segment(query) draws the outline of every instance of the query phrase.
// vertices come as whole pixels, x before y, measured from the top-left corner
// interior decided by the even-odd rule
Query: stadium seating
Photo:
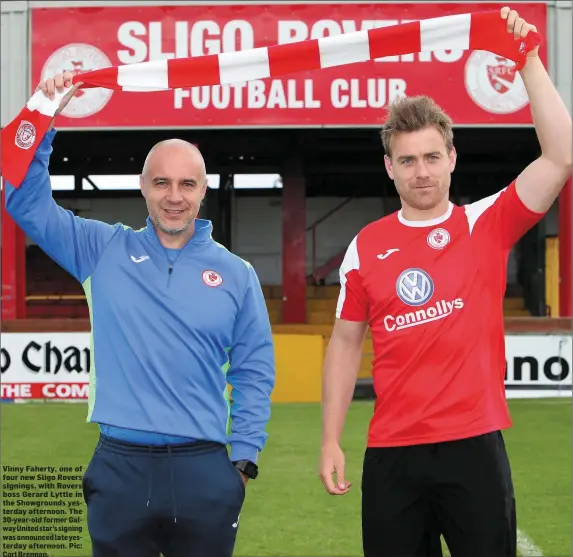
[[[36,246],[29,246],[26,251],[26,270],[27,314],[28,318],[84,318],[89,316],[83,289],[76,279],[51,259],[41,250]]]

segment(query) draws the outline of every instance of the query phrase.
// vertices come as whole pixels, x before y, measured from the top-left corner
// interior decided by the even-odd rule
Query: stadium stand
[[[89,312],[82,287],[77,281],[36,246],[30,246],[27,250],[27,308],[29,318],[88,318]],[[282,288],[278,285],[264,285],[263,290],[274,333],[293,334],[311,334],[323,336],[325,351],[331,335],[339,289],[338,285],[307,285],[307,322],[303,324],[282,324]],[[508,296],[504,301],[504,314],[508,317],[529,316],[530,314],[525,308],[524,298],[519,296]],[[369,331],[363,346],[363,355],[358,376],[362,380],[370,376],[373,354],[371,335]]]

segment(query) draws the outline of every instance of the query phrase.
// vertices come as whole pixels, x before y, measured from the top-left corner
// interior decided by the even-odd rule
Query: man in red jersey
[[[442,533],[453,557],[507,557],[516,555],[515,503],[510,468],[501,431],[511,425],[504,390],[505,356],[502,300],[504,296],[508,253],[521,236],[543,217],[572,173],[572,119],[534,49],[521,72],[542,153],[510,184],[499,185],[501,192],[460,208],[449,201],[450,178],[457,162],[450,118],[428,97],[405,98],[392,105],[381,133],[387,171],[401,197],[402,210],[365,226],[351,242],[340,270],[341,288],[333,333],[327,351],[323,376],[323,434],[319,474],[327,491],[335,496],[347,493],[351,485],[345,475],[345,460],[340,444],[344,421],[352,398],[367,327],[371,328],[374,346],[373,379],[377,399],[369,429],[362,476],[362,532],[365,557],[426,555]],[[502,8],[500,16],[507,21],[507,30],[517,38],[526,36],[533,27],[508,8]]]

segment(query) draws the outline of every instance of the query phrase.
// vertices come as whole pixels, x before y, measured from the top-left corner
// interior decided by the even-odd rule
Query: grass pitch
[[[368,422],[372,411],[372,402],[353,402],[348,416],[343,441],[347,462],[347,478],[354,483],[351,493],[343,497],[332,497],[325,493],[317,476],[320,441],[320,406],[315,404],[295,405],[274,405],[268,429],[270,437],[267,447],[260,457],[261,472],[258,480],[249,483],[238,535],[235,556],[358,556],[362,554],[360,535],[360,473]],[[571,531],[572,517],[571,499],[572,479],[572,399],[509,400],[514,426],[505,436],[512,466],[517,502],[519,528],[547,557],[572,555]],[[48,403],[50,404],[2,405],[2,466],[87,466],[98,436],[97,426],[85,424],[86,408],[84,404]],[[84,513],[82,520],[82,549],[48,553],[52,557],[77,557],[90,555],[90,545]]]

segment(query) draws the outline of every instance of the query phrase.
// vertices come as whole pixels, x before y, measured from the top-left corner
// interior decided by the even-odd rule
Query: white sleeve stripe
[[[347,275],[351,270],[358,270],[360,266],[358,253],[357,248],[357,237],[355,237],[350,244],[347,250],[344,258],[340,268],[340,273],[341,279]]]
[[[346,289],[345,282],[342,284],[341,282],[341,287],[339,295],[336,309],[335,314],[337,318],[340,318],[344,304],[346,296]]]
[[[470,236],[478,220],[485,212],[488,209],[493,206],[499,197],[507,188],[504,189],[490,196],[465,206],[465,213],[468,221]]]
[[[359,258],[357,248],[357,237],[355,237],[350,244],[347,250],[339,271],[341,288],[336,309],[336,316],[340,317],[346,298],[346,290],[347,274],[353,270],[359,270]]]

